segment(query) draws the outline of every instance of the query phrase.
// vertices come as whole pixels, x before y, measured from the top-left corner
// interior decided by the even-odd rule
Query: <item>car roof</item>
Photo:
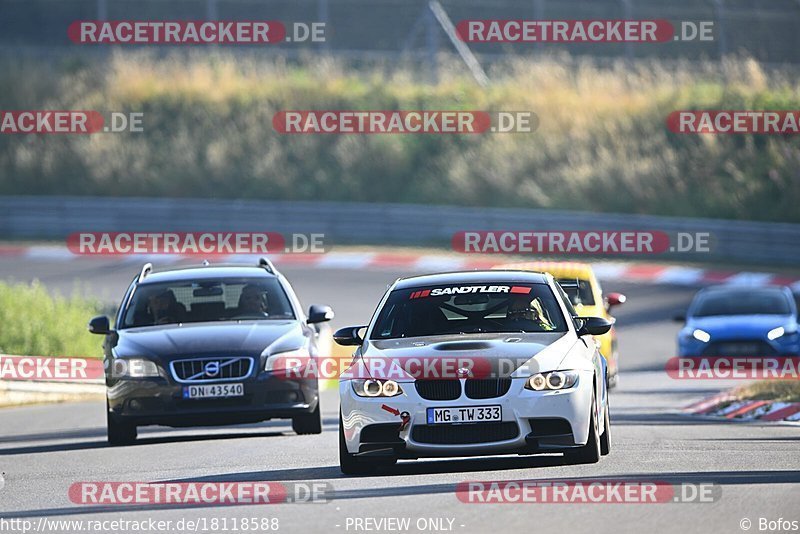
[[[235,266],[235,265],[192,266],[161,271],[155,271],[148,273],[140,284],[211,279],[236,278],[250,278],[254,277],[275,278],[274,274],[270,273],[262,266],[240,264]]]
[[[493,267],[493,269],[506,269],[527,270],[541,272],[547,272],[551,274],[556,278],[583,278],[588,279],[593,277],[593,270],[591,264],[580,262],[550,261],[534,261],[532,262],[525,262],[502,264]]]
[[[502,270],[494,269],[481,271],[461,271],[423,275],[398,279],[394,289],[402,289],[416,287],[443,285],[457,283],[469,284],[478,283],[528,283],[547,284],[546,274],[528,271],[516,270]]]
[[[697,293],[699,294],[724,293],[757,292],[772,293],[785,293],[790,290],[788,287],[779,285],[763,286],[733,285],[717,285],[704,288]]]

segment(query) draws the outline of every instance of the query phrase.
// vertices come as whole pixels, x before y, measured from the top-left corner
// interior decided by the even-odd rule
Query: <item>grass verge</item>
[[[734,392],[736,396],[742,400],[764,400],[782,402],[800,402],[800,381],[794,380],[766,380],[752,383],[738,389]]]
[[[52,293],[44,286],[36,282],[29,285],[0,283],[0,354],[42,356],[63,356],[93,358],[102,358],[100,337],[88,333],[86,326],[91,317],[100,313],[100,303],[73,296],[68,298]]]
[[[661,215],[800,222],[800,136],[754,135],[682,135],[669,133],[664,120],[672,111],[686,109],[783,110],[800,109],[800,88],[790,74],[772,71],[748,57],[696,64],[627,63],[622,61],[606,66],[566,56],[515,59],[490,67],[491,86],[480,89],[458,60],[443,63],[438,83],[424,83],[412,67],[378,65],[356,70],[326,57],[291,63],[272,57],[250,57],[206,52],[161,55],[144,52],[118,52],[101,61],[5,59],[0,67],[0,87],[7,109],[77,109],[143,113],[143,132],[100,135],[0,136],[0,194],[100,195],[354,201],[571,209]],[[290,109],[535,111],[541,122],[534,134],[438,135],[278,135],[271,123],[276,112]]]

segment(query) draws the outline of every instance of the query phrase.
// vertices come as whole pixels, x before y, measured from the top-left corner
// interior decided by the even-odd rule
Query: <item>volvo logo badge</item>
[[[219,374],[220,370],[220,361],[211,361],[206,364],[204,368],[205,374],[210,377],[215,377]]]

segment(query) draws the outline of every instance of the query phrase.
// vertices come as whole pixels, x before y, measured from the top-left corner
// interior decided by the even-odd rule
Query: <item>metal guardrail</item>
[[[72,232],[153,231],[268,231],[286,233],[325,233],[327,245],[348,244],[399,245],[449,245],[455,232],[487,230],[537,231],[582,230],[614,230],[663,231],[673,236],[678,232],[707,232],[711,234],[711,251],[706,253],[693,252],[666,254],[661,257],[681,261],[707,261],[784,266],[800,265],[800,224],[787,224],[693,218],[681,218],[536,209],[515,209],[399,204],[267,201],[210,199],[0,196],[0,239],[63,239]]]

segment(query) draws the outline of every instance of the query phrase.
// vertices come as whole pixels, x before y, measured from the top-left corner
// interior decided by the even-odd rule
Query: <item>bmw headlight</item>
[[[525,388],[536,391],[568,389],[574,386],[578,379],[578,371],[552,371],[544,373],[538,373],[532,376],[526,381]]]
[[[704,343],[708,343],[709,342],[711,338],[710,334],[700,329],[695,329],[692,333],[692,337]]]
[[[360,379],[352,380],[352,386],[355,393],[361,397],[392,397],[402,394],[402,389],[398,383],[392,380]]]
[[[147,378],[160,376],[159,368],[156,363],[150,360],[142,358],[115,358],[112,363],[112,377],[117,378]]]

